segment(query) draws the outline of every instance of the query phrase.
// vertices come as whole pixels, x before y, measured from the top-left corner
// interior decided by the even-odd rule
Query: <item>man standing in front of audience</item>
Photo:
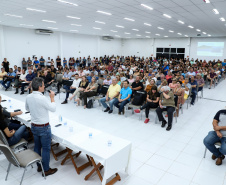
[[[112,78],[112,84],[109,86],[106,96],[100,99],[100,101],[104,108],[105,108],[104,112],[108,112],[110,115],[113,111],[113,106],[114,104],[117,100],[117,98],[121,90],[120,84],[119,86],[117,83],[117,81],[115,77],[113,80]],[[109,106],[105,103],[108,102],[109,102]]]
[[[129,86],[129,81],[127,80],[123,82],[123,87],[120,92],[118,99],[119,100],[116,100],[114,104],[119,110],[118,114],[121,115],[122,112],[124,115],[124,107],[128,102],[129,104],[130,98],[131,100],[132,91],[130,87]],[[119,104],[120,102],[120,106]]]
[[[52,134],[51,133],[51,127],[49,123],[49,111],[54,112],[56,111],[56,106],[54,98],[55,94],[52,90],[49,94],[51,102],[42,94],[44,91],[45,86],[44,85],[44,80],[41,78],[37,77],[32,80],[32,86],[33,92],[27,96],[26,101],[25,107],[28,112],[29,110],[31,117],[31,130],[33,134],[34,138],[34,143],[35,145],[33,150],[41,156],[42,156],[42,160],[45,176],[51,175],[57,172],[57,168],[51,169],[49,166],[50,159],[51,139]],[[39,163],[38,166],[37,172],[42,172],[42,169]]]
[[[217,159],[216,161],[216,165],[220,165],[222,164],[222,160],[225,158],[226,152],[226,110],[221,110],[219,111],[218,111],[213,120],[213,123],[212,121],[214,131],[210,131],[206,137],[205,137],[203,142],[206,147],[212,154],[212,158],[213,160]],[[216,148],[215,143],[217,143],[218,142],[222,143],[221,144],[220,148]]]
[[[27,60],[26,62],[25,58],[23,58],[22,63],[22,69],[25,69],[26,71],[27,67]]]

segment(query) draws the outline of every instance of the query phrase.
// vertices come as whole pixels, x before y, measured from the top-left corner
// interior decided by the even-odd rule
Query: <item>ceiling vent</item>
[[[52,30],[42,29],[36,29],[35,32],[36,34],[45,35],[49,35],[53,34],[53,31]]]
[[[197,34],[198,37],[202,36],[200,35],[202,34]]]
[[[102,39],[106,41],[110,41],[114,39],[114,37],[110,36],[103,36]]]

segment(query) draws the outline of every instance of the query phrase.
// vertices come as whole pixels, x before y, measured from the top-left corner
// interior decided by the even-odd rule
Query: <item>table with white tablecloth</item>
[[[119,171],[124,170],[128,173],[128,169],[131,149],[131,142],[114,136],[81,124],[76,122],[76,121],[64,118],[60,122],[59,115],[50,112],[49,115],[52,134],[52,139],[57,142],[75,151],[81,151],[86,154],[93,157],[97,161],[101,163],[104,167],[104,173],[102,183],[103,185],[106,184],[107,179]],[[20,121],[26,125],[30,127],[31,125],[31,120],[30,113],[26,113],[25,107],[25,103],[7,96],[2,95],[2,100],[8,100],[1,103],[3,107],[7,107],[7,111],[12,112],[16,109],[21,109],[23,112],[23,114],[16,117],[16,119]],[[55,126],[59,124],[62,124],[56,128]]]

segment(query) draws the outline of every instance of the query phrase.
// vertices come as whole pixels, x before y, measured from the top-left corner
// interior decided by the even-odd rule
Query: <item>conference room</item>
[[[0,5],[0,59],[1,63],[0,86],[0,185],[12,184],[35,185],[47,184],[62,185],[76,184],[81,185],[220,185],[226,184],[225,170],[226,140],[226,99],[225,95],[226,85],[226,22],[225,0],[72,0],[1,0]]]

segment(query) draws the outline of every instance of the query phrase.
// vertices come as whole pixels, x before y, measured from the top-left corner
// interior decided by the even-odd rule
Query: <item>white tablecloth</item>
[[[106,184],[106,180],[116,173],[123,169],[128,173],[128,168],[130,156],[131,148],[132,145],[131,142],[111,135],[90,127],[88,127],[78,123],[75,121],[63,118],[62,122],[59,121],[58,115],[54,113],[50,113],[50,122],[52,134],[52,139],[75,151],[81,151],[88,155],[93,157],[97,161],[101,163],[104,167],[104,174],[102,184]],[[9,97],[2,94],[2,100],[8,100],[1,103],[3,107],[7,107],[7,111],[12,112],[17,109],[21,109],[24,114],[17,116],[17,119],[27,125],[31,127],[30,114],[25,114],[25,103]],[[57,127],[54,126],[58,124],[62,124],[61,126]],[[109,140],[112,143],[109,147]],[[88,136],[92,133],[92,137]]]

